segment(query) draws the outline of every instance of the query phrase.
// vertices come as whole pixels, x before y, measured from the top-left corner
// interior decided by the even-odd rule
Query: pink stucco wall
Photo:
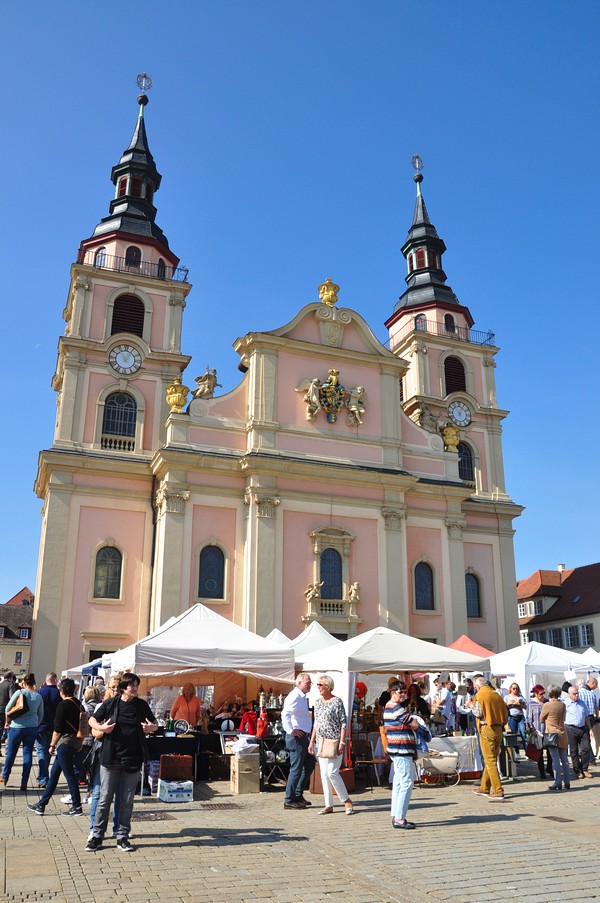
[[[469,636],[476,642],[489,644],[493,646],[494,651],[499,651],[498,638],[497,609],[494,574],[494,555],[491,543],[471,542],[464,541],[464,549],[465,567],[471,567],[479,579],[482,595],[483,619],[469,619]]]
[[[78,604],[73,605],[71,616],[69,662],[80,661],[83,643],[81,631],[125,634],[126,638],[117,645],[124,645],[138,638],[138,615],[141,601],[144,543],[147,514],[143,511],[124,510],[116,505],[112,508],[106,508],[82,505],[79,509],[77,528],[77,555],[74,565],[72,597]],[[96,550],[110,539],[124,556],[121,600],[118,604],[90,602],[93,588],[93,572]]]
[[[191,569],[189,594],[190,604],[194,604],[198,599],[198,558],[201,548],[214,539],[224,552],[228,561],[228,567],[226,571],[228,603],[216,605],[215,610],[224,617],[233,619],[234,577],[236,563],[236,527],[237,513],[234,508],[199,505],[194,505],[192,517],[192,559],[194,564]],[[210,606],[210,600],[203,603]]]
[[[189,429],[189,444],[212,449],[227,448],[239,451],[246,451],[246,432],[232,430],[225,427],[221,429],[216,429],[196,426]]]

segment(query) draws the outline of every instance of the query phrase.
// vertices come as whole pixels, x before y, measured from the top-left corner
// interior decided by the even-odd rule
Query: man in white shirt
[[[290,767],[284,804],[284,809],[304,809],[312,804],[305,800],[303,794],[315,765],[315,758],[308,754],[308,746],[312,729],[312,721],[308,705],[307,695],[311,686],[311,678],[307,672],[303,672],[296,678],[296,686],[286,697],[282,712],[282,722],[286,737],[286,747],[289,754]]]

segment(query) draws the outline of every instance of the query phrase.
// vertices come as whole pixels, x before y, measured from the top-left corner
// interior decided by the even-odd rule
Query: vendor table
[[[450,737],[434,737],[428,744],[429,748],[444,752],[458,753],[457,771],[461,772],[479,772],[483,770],[483,762],[476,736],[452,736]]]

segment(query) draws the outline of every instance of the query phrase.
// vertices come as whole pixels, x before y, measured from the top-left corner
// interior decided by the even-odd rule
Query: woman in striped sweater
[[[414,732],[418,728],[418,723],[406,707],[406,685],[400,681],[396,681],[389,686],[390,700],[385,706],[383,715],[388,744],[388,753],[394,764],[391,810],[393,828],[414,829],[416,824],[408,821],[406,817],[414,783],[414,770],[413,761],[416,757],[416,740]]]

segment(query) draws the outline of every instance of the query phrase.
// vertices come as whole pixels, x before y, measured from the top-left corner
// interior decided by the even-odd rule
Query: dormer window
[[[130,192],[131,196],[136,197],[142,197],[142,179],[139,177],[132,177],[131,180]]]
[[[425,250],[426,249],[420,248],[416,250],[416,268],[421,269],[426,267]]]
[[[117,196],[119,198],[124,197],[127,193],[127,177],[125,176],[118,181]]]

